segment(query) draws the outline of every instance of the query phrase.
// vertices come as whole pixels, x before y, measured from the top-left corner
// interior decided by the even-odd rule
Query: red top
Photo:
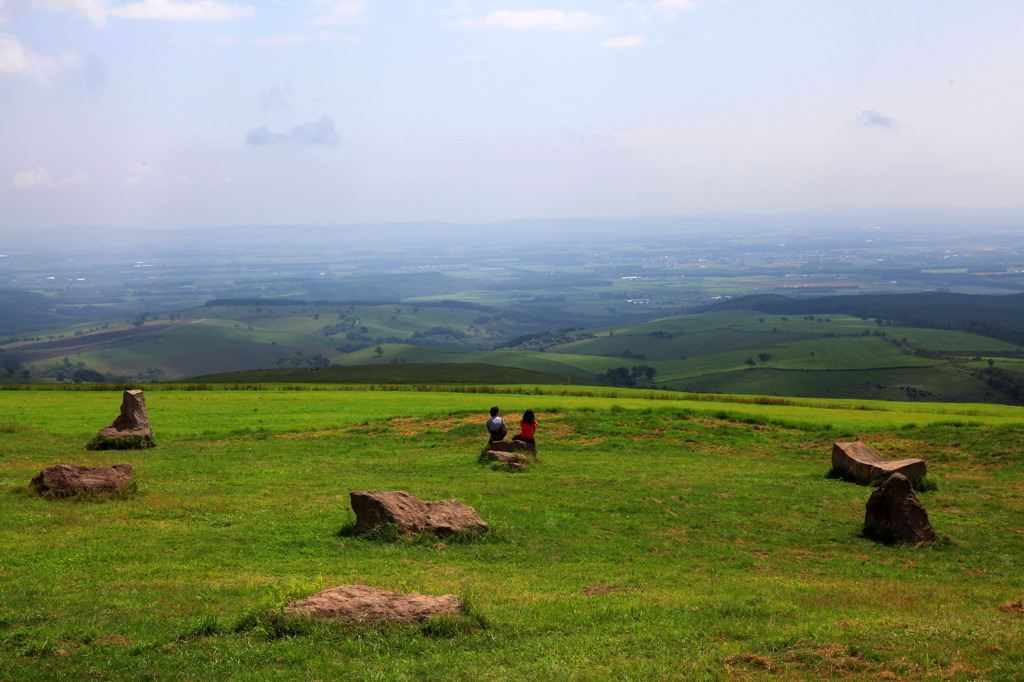
[[[534,437],[536,426],[536,421],[531,424],[524,421],[520,421],[521,433],[521,437],[526,438],[533,439]]]

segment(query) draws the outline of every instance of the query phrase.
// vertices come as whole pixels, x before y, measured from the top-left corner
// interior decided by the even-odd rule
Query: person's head
[[[535,416],[533,410],[526,410],[523,415],[522,420],[526,423],[531,424],[535,423]]]
[[[494,417],[498,415],[499,413],[499,408],[497,406],[490,408],[490,416]]]

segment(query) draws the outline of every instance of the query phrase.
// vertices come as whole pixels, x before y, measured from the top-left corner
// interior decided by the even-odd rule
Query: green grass
[[[998,609],[1024,596],[1024,537],[1019,532],[1024,496],[1019,483],[1024,410],[1003,406],[760,399],[597,389],[583,396],[566,387],[496,387],[486,396],[467,388],[410,390],[307,385],[258,387],[209,390],[171,386],[147,388],[147,406],[161,445],[137,452],[88,452],[83,446],[119,409],[119,391],[0,390],[0,410],[15,428],[0,430],[0,679],[661,679],[812,678],[1015,679],[1024,663],[1021,616]],[[827,479],[831,442],[859,437],[887,457],[925,457],[938,488],[920,494],[941,540],[932,547],[884,546],[860,536],[868,488]],[[472,604],[472,616],[420,626],[323,626],[284,617],[279,610],[290,600],[347,582],[400,591],[460,594]],[[465,543],[352,536],[349,489],[405,490],[424,499],[456,498],[475,507],[492,528],[485,537]],[[28,492],[28,482],[42,467],[61,461],[92,465],[130,461],[138,474],[135,495],[124,499],[47,500]],[[537,411],[540,464],[513,476],[477,464],[486,409],[494,402],[512,422],[528,407]]]

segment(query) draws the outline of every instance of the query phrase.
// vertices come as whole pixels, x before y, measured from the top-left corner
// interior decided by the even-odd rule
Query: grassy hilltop
[[[143,451],[87,452],[82,446],[117,414],[119,390],[0,389],[0,485],[4,522],[0,530],[0,679],[9,679],[720,679],[1017,679],[1024,664],[1020,519],[1024,498],[1017,473],[1024,444],[1023,409],[993,405],[731,397],[559,386],[367,386],[290,383],[273,385],[153,386],[145,394],[158,447]],[[919,494],[941,539],[929,547],[881,546],[859,535],[869,489],[826,478],[832,442],[860,437],[886,457],[923,456],[937,488]],[[470,602],[472,615],[416,626],[325,626],[283,617],[280,608],[291,600],[347,582],[404,592],[457,593]],[[492,528],[484,538],[465,543],[352,536],[351,489],[404,490],[424,499],[456,498],[475,507]],[[62,461],[91,465],[129,461],[137,471],[137,490],[123,499],[42,500],[27,485],[39,469]],[[497,403],[511,423],[528,407],[538,412],[540,465],[515,475],[478,465],[485,411]]]

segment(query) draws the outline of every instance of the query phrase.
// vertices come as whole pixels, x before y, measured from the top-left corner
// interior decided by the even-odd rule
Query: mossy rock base
[[[119,436],[115,437],[107,436],[96,436],[86,444],[86,450],[138,450],[150,448],[156,446],[156,442],[150,437],[136,436]]]

